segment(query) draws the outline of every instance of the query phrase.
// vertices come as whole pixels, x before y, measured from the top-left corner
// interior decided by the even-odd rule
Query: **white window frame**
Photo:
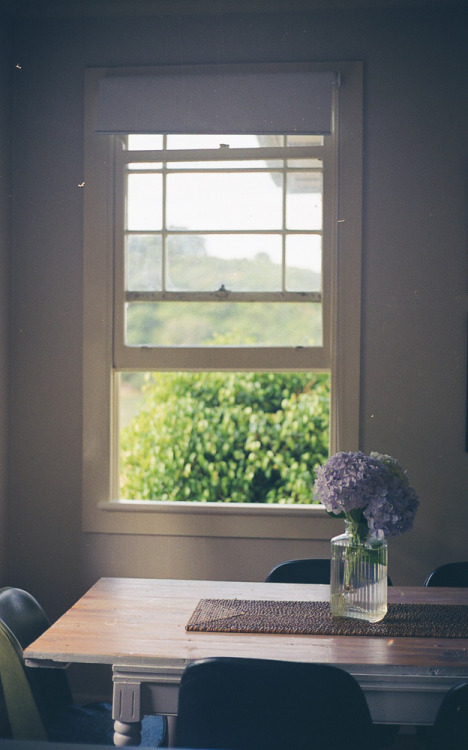
[[[155,162],[165,164],[177,161],[189,162],[206,160],[206,164],[217,161],[218,167],[210,173],[219,173],[222,160],[235,161],[234,149],[204,151],[203,155],[193,149],[182,152],[161,151],[150,154],[143,151],[127,151],[118,137],[114,142],[114,155],[116,194],[114,199],[116,219],[114,262],[114,311],[113,362],[115,370],[170,370],[174,371],[187,369],[252,371],[267,370],[310,370],[319,371],[330,370],[330,295],[319,292],[272,292],[268,293],[219,291],[186,293],[164,291],[144,294],[124,291],[124,206],[126,166],[132,162]],[[322,303],[323,341],[321,347],[277,346],[248,347],[130,346],[125,344],[125,302],[140,299],[144,296],[148,299],[206,301],[238,301],[245,298],[249,301],[293,301]],[[323,227],[305,231],[322,235],[323,259],[322,275],[323,287],[328,290],[331,273],[331,245],[334,239],[331,216],[334,212],[334,157],[330,136],[323,146],[302,147],[295,149],[289,146],[283,149],[288,159],[323,159],[323,194],[330,197],[323,207]],[[282,161],[286,157],[270,150],[266,156],[261,148],[243,149],[242,159],[251,161],[270,159]],[[280,230],[276,228],[275,233],[288,233],[284,226]],[[284,168],[287,173],[296,168]]]
[[[111,466],[113,461],[111,436],[117,425],[113,393],[115,378],[112,357],[113,331],[113,137],[95,133],[99,81],[107,70],[97,68],[86,71],[85,89],[84,190],[84,249],[83,272],[84,296],[83,331],[83,530],[88,532],[196,536],[274,538],[293,539],[329,539],[337,523],[326,515],[322,506],[239,505],[120,500],[113,495]],[[326,254],[329,267],[323,271],[331,275],[329,320],[327,324],[331,333],[329,360],[332,374],[331,435],[331,450],[356,450],[359,446],[360,334],[362,177],[362,64],[354,62],[317,63],[316,70],[333,70],[341,84],[336,88],[334,110],[337,157],[332,178],[336,187],[336,201],[328,234],[331,239],[331,250]],[[311,369],[310,358],[299,350],[295,368]],[[271,368],[271,362],[266,361],[265,369]],[[305,525],[305,516],[312,522]]]

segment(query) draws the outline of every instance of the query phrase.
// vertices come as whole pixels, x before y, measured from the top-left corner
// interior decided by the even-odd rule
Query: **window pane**
[[[316,466],[324,463],[329,454],[330,377],[328,373],[182,372],[133,373],[127,372],[119,375],[120,457],[120,496],[125,499],[176,501],[311,504],[314,500],[311,490]]]
[[[305,171],[294,172],[287,175],[287,195],[286,224],[288,229],[321,229],[322,225],[322,173],[313,171],[309,172]]]
[[[295,134],[293,135],[287,135],[287,145],[292,147],[307,146],[322,146],[324,142],[324,135],[315,135]]]
[[[167,148],[175,150],[178,149],[205,149],[234,148],[248,148],[267,147],[282,146],[282,137],[273,135],[260,136],[256,135],[240,134],[221,135],[217,134],[172,134],[167,136]]]
[[[168,270],[167,289],[182,291],[217,291],[222,287],[231,291],[281,291],[282,235],[243,234],[229,235],[216,234],[202,235],[186,235],[182,234],[168,237]]]
[[[281,169],[284,161],[278,160],[268,160],[268,162],[261,160],[249,161],[251,160],[241,160],[231,161],[223,160],[211,161],[207,160],[200,162],[184,162],[172,161],[167,163],[168,170],[193,170],[197,169],[212,170],[234,169],[238,170],[253,169],[261,169],[272,168]],[[297,161],[299,166],[321,166],[316,160],[293,160]],[[307,164],[304,162],[311,162]]]
[[[282,175],[269,173],[207,173],[205,174],[169,174],[167,178],[167,224],[169,228],[184,228],[192,230],[279,229],[282,223]]]
[[[126,304],[126,346],[216,346],[234,340],[236,345],[255,346],[322,346],[322,312],[320,303],[212,302],[174,302],[152,303],[135,302]]]
[[[163,146],[163,136],[160,134],[129,134],[127,143],[129,150],[160,150]]]
[[[131,291],[157,291],[162,289],[162,239],[160,235],[129,235],[126,239],[126,290]]]
[[[323,165],[322,160],[318,159],[287,159],[286,162],[288,168],[296,168],[321,169]]]
[[[162,176],[159,174],[128,174],[127,201],[127,229],[132,230],[156,230],[162,228]]]
[[[128,170],[133,171],[144,170],[149,171],[162,170],[162,163],[158,162],[132,162],[128,164]]]
[[[302,291],[306,292],[321,291],[322,285],[322,240],[320,235],[312,235],[289,235],[286,239],[286,289],[289,291]]]

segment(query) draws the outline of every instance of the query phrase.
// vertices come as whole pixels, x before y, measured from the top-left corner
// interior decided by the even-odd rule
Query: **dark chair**
[[[430,743],[430,747],[434,750],[457,750],[468,747],[468,681],[455,686],[447,692],[438,711]]]
[[[19,588],[8,587],[0,589],[0,678],[11,736],[15,740],[42,740],[103,745],[113,745],[113,723],[110,703],[95,703],[84,706],[75,705],[65,672],[58,668],[28,668],[24,663],[23,650],[46,630],[50,624],[45,612],[33,596]],[[142,723],[142,744],[155,747],[164,744],[167,738],[167,718],[151,716],[145,717]]]
[[[461,561],[444,564],[434,569],[427,577],[423,586],[438,587],[468,587],[468,561]]]
[[[330,584],[330,570],[331,566],[329,558],[305,558],[301,559],[294,559],[280,563],[273,568],[266,577],[266,582],[278,583],[319,584]],[[400,725],[381,725],[375,724],[373,732],[377,747],[388,747],[392,745],[400,729]],[[388,586],[392,585],[390,577],[388,577]]]
[[[451,750],[468,744],[468,733],[466,733],[464,742],[460,745],[450,745],[449,738],[455,736],[455,731],[460,732],[463,720],[461,715],[452,732],[448,726],[447,717],[453,716],[456,710],[457,693],[450,691],[445,698],[441,706],[438,717],[438,723],[434,726],[417,726],[416,731],[420,743],[429,749]],[[468,587],[468,560],[443,564],[430,572],[426,578],[423,586],[432,587]],[[467,713],[467,687],[463,692],[460,688],[460,696],[463,696],[465,701],[464,718],[466,729]],[[444,733],[448,739],[445,743],[441,738]],[[464,686],[456,686],[455,690]]]
[[[271,570],[266,578],[266,582],[287,583],[303,583],[330,584],[330,558],[306,558],[304,559],[294,559],[280,563]]]
[[[270,571],[265,580],[266,582],[285,583],[293,583],[330,584],[330,558],[304,558],[302,559],[295,559],[282,562],[277,565]],[[391,579],[388,576],[388,585],[392,585]]]
[[[329,750],[367,750],[372,747],[372,722],[365,697],[357,681],[348,672],[329,665],[243,658],[221,657],[194,661],[187,666],[182,676],[180,684],[175,746],[223,750],[284,750],[289,747],[298,750],[324,749]]]

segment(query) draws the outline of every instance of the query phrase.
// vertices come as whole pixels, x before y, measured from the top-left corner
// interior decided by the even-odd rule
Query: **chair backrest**
[[[330,572],[331,564],[329,558],[304,558],[302,559],[295,559],[282,562],[277,565],[270,571],[265,580],[266,582],[283,583],[291,583],[330,584]],[[392,585],[391,577],[388,577],[388,586]]]
[[[30,645],[37,638],[49,627],[50,623],[44,611],[35,598],[24,590],[12,587],[0,588],[0,618],[14,634],[23,649]]]
[[[455,750],[468,747],[468,681],[455,686],[445,695],[437,715],[434,727],[434,745],[437,750]]]
[[[424,583],[425,586],[436,587],[468,587],[468,561],[462,561],[444,564],[434,569],[427,577]]]
[[[26,672],[22,654],[22,649],[19,643],[8,627],[0,620],[0,675],[5,706],[12,737],[16,740],[43,740],[48,739],[47,734],[40,710]]]
[[[330,559],[326,558],[306,558],[304,559],[295,559],[282,562],[277,565],[271,570],[266,578],[266,582],[287,583],[305,583],[326,584],[330,584]]]
[[[24,590],[12,587],[0,588],[0,622],[5,653],[5,663],[13,664],[12,644],[16,655],[16,660],[20,665],[44,724],[47,724],[49,717],[62,708],[72,703],[72,696],[66,673],[60,668],[28,668],[24,663],[22,651],[49,627],[49,621],[43,609],[34,597]],[[6,703],[6,694],[7,690],[5,682],[8,678],[8,672],[4,674],[3,669],[0,674]],[[11,703],[7,708],[11,725],[10,713],[16,709]],[[15,675],[19,673],[18,663],[15,667]],[[11,646],[7,648],[7,640]]]
[[[183,747],[225,750],[272,750],[324,748],[328,750],[357,749],[371,748],[372,723],[365,697],[357,681],[348,672],[329,665],[243,658],[221,657],[194,661],[187,666],[181,678],[176,729],[176,747]]]

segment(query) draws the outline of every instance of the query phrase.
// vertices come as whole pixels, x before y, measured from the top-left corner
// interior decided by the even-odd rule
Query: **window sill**
[[[330,518],[322,505],[304,506],[280,505],[189,503],[114,500],[99,503],[94,512],[92,525],[86,524],[85,530],[108,533],[145,534],[159,535],[246,538],[283,539],[328,540],[343,530],[341,521]]]

